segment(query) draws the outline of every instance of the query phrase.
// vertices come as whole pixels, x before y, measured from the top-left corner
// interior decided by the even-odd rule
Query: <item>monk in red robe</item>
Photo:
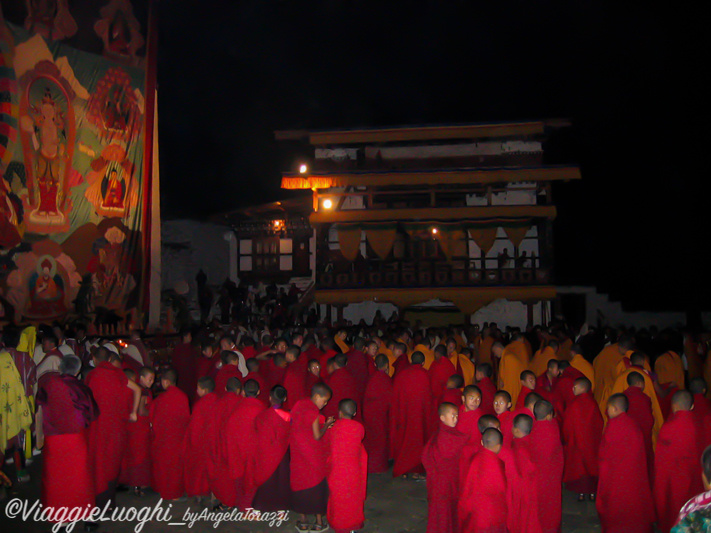
[[[365,340],[361,337],[356,337],[353,343],[352,349],[347,353],[348,361],[346,367],[353,377],[356,383],[359,397],[354,399],[361,405],[364,395],[368,379],[371,373],[370,368],[372,364],[368,356],[364,353],[365,345]]]
[[[120,357],[102,346],[95,351],[93,358],[95,368],[87,376],[86,383],[92,391],[99,409],[99,415],[89,426],[89,450],[94,478],[94,487],[97,495],[96,502],[98,507],[103,507],[108,500],[115,504],[115,491],[128,440],[128,422],[137,422],[137,413],[141,397],[141,389],[137,384],[129,381],[121,369]]]
[[[539,519],[543,533],[557,533],[561,531],[562,511],[562,485],[564,466],[564,454],[561,439],[560,426],[554,418],[554,409],[552,404],[544,399],[536,402],[534,409],[535,424],[530,436],[530,448],[533,461],[536,466]]]
[[[229,477],[237,487],[237,507],[243,510],[251,507],[253,498],[257,488],[254,484],[255,457],[259,451],[257,447],[258,439],[256,431],[255,419],[267,407],[258,399],[259,387],[257,381],[249,380],[243,386],[244,399],[235,408],[228,420],[224,436],[229,468]]]
[[[513,437],[512,435],[513,415],[511,411],[511,396],[506,390],[498,390],[495,395],[493,403],[495,414],[499,420],[501,427],[501,431],[504,436],[504,442],[506,446],[509,446]]]
[[[468,533],[508,533],[507,524],[508,505],[507,498],[507,483],[504,464],[498,455],[501,451],[504,438],[496,428],[487,428],[482,435],[482,450],[474,456],[464,479],[458,505],[458,514],[460,531]]]
[[[215,409],[218,399],[214,391],[214,382],[212,378],[206,376],[198,379],[196,394],[198,399],[193,408],[184,444],[187,461],[185,461],[184,483],[187,496],[200,498],[209,494],[208,463],[210,458],[209,451],[205,441],[205,437],[208,431],[208,426],[210,419],[210,412]]]
[[[494,397],[496,393],[496,387],[492,379],[493,373],[493,369],[489,363],[483,363],[477,365],[475,374],[477,383],[482,395],[481,400],[481,408],[484,414],[494,414],[494,406],[493,408]]]
[[[164,500],[175,500],[180,498],[184,495],[185,489],[183,477],[184,471],[183,467],[185,463],[182,444],[190,421],[190,410],[188,396],[176,386],[178,377],[175,369],[169,368],[162,373],[160,382],[164,392],[158,396],[151,406],[150,411],[150,419],[152,431],[151,454],[152,476],[152,487]]]
[[[422,366],[424,362],[424,354],[413,353],[412,364],[395,377],[393,388],[393,402],[390,420],[390,427],[391,443],[395,462],[393,468],[393,477],[411,474],[415,479],[423,478],[424,470],[421,461],[422,452],[425,444],[432,433],[435,419],[432,408],[433,404],[428,375]]]
[[[542,533],[542,528],[539,515],[539,501],[540,495],[537,490],[540,483],[538,479],[539,473],[533,458],[530,434],[533,429],[533,418],[527,414],[519,414],[514,417],[512,431],[514,439],[511,448],[504,451],[502,457],[504,461],[507,480],[508,515],[507,520],[510,533]]]
[[[299,401],[291,412],[292,422],[290,441],[291,466],[290,485],[292,492],[292,510],[302,515],[296,524],[298,531],[323,531],[327,527],[323,523],[323,515],[327,512],[328,492],[326,460],[326,450],[322,439],[325,433],[336,421],[332,418],[325,419],[320,411],[328,404],[331,397],[331,390],[324,384],[318,383],[311,389],[311,399]],[[315,515],[315,523],[307,523],[307,515]]]
[[[219,399],[226,393],[226,385],[228,380],[234,377],[240,380],[244,377],[242,372],[239,367],[239,356],[235,351],[223,350],[221,353],[221,359],[222,365],[218,371],[215,380],[215,392]]]
[[[628,406],[627,415],[636,422],[643,434],[645,445],[645,450],[650,479],[653,477],[654,453],[653,440],[653,435],[654,419],[651,400],[643,391],[645,382],[641,374],[637,372],[633,372],[628,374],[626,379],[629,386],[624,392],[628,400]]]
[[[198,376],[197,370],[197,366],[199,354],[197,348],[193,344],[192,334],[190,330],[183,330],[181,333],[181,343],[176,346],[171,355],[171,366],[175,369],[178,374],[178,382],[177,386],[187,395],[191,405],[194,403]]]
[[[206,440],[210,456],[208,467],[208,477],[210,490],[220,503],[215,509],[224,511],[237,504],[237,489],[236,484],[231,482],[229,475],[229,466],[226,448],[226,441],[224,437],[229,419],[239,403],[243,400],[242,392],[243,388],[238,378],[234,377],[227,381],[225,394],[217,402],[214,410],[210,411]]]
[[[702,470],[699,460],[701,452],[698,428],[691,411],[693,404],[693,395],[687,391],[679,391],[674,394],[671,404],[672,415],[662,426],[657,443],[654,465],[654,499],[661,533],[668,533],[675,523],[681,507],[690,499],[703,491]]]
[[[565,361],[558,361],[559,375],[553,386],[552,393],[552,401],[556,414],[560,421],[563,421],[567,407],[576,398],[572,390],[577,379],[585,377],[585,375],[577,369],[571,366],[569,362]]]
[[[329,493],[327,516],[330,526],[338,533],[347,533],[363,527],[367,482],[367,458],[365,449],[362,443],[364,436],[364,426],[354,419],[357,407],[355,400],[345,399],[339,403],[339,418],[326,434],[325,443],[327,462],[327,477]]]
[[[393,388],[392,379],[389,375],[389,362],[387,356],[380,354],[375,359],[378,371],[370,377],[366,386],[363,407],[363,415],[365,430],[364,444],[368,457],[368,473],[380,473],[388,470],[388,460],[392,457],[389,436],[390,427],[389,423],[391,407],[393,396]]]
[[[552,403],[553,403],[553,390],[560,374],[558,359],[551,359],[548,363],[545,372],[537,376],[536,383],[535,392],[544,399]]]
[[[462,376],[458,374],[454,374],[448,379],[446,388],[438,400],[436,405],[443,403],[452,403],[458,408],[462,406],[462,390],[464,382]]]
[[[196,366],[198,378],[203,377],[209,377],[215,380],[218,370],[218,366],[220,362],[219,352],[213,344],[212,338],[205,338],[201,343],[201,355],[198,357]]]
[[[599,479],[596,505],[602,526],[603,532],[638,533],[652,533],[655,513],[646,459],[644,439],[638,426],[627,413],[628,401],[624,394],[614,394],[608,399],[607,412],[609,421],[602,436],[599,455]]]
[[[151,436],[149,414],[153,398],[151,388],[155,380],[155,370],[144,366],[140,371],[138,377],[138,383],[141,388],[141,398],[136,422],[128,425],[128,442],[121,470],[121,483],[130,486],[135,495],[142,496],[146,488],[150,487],[151,479],[150,448]]]
[[[346,367],[348,360],[346,354],[337,354],[332,360],[334,370],[328,377],[325,382],[332,391],[332,396],[330,402],[323,408],[323,415],[327,418],[333,417],[335,419],[338,414],[338,407],[342,399],[350,399],[355,400],[360,410],[358,402],[358,384]],[[356,413],[356,420],[362,419],[362,414]]]
[[[81,368],[81,362],[78,357],[69,355],[62,359],[59,369],[60,373],[48,375],[39,388],[37,394],[37,404],[43,408],[42,422],[44,431],[44,438],[41,500],[43,507],[57,509],[65,507],[71,512],[79,512],[78,509],[88,510],[94,505],[95,495],[88,451],[87,426],[98,417],[98,407],[93,397],[92,390],[76,378]]]
[[[255,466],[251,473],[252,479],[248,481],[246,485],[257,487],[251,507],[263,512],[273,512],[291,508],[290,469],[289,442],[291,426],[291,415],[286,411],[282,409],[288,394],[286,388],[279,386],[275,386],[270,393],[270,408],[264,410],[256,416],[254,422],[257,439],[257,452],[255,456]]]
[[[458,406],[447,402],[440,404],[438,411],[440,423],[437,431],[430,439],[423,450],[422,461],[427,473],[428,514],[427,531],[431,533],[454,533],[457,529],[457,507],[460,490],[460,454],[469,437],[456,429],[459,416]]]
[[[525,406],[525,399],[528,394],[535,391],[534,390],[536,387],[536,376],[532,371],[526,370],[521,373],[520,377],[521,385],[519,394],[515,405],[515,409],[519,409]]]
[[[434,348],[434,361],[428,371],[431,393],[433,398],[440,398],[446,388],[447,382],[452,375],[457,372],[454,366],[446,355],[446,348],[441,345]]]
[[[592,501],[597,490],[599,470],[598,457],[599,449],[604,423],[599,407],[592,394],[592,386],[588,378],[582,377],[575,381],[574,389],[575,398],[568,406],[563,424],[563,437],[565,460],[564,475],[563,479],[567,489],[578,494],[578,501],[583,501],[587,493]]]
[[[283,385],[287,392],[287,397],[283,406],[285,410],[290,411],[298,400],[309,398],[309,391],[307,387],[308,362],[305,358],[301,356],[301,349],[297,346],[290,346],[285,352],[285,356],[287,363],[287,368],[284,376]]]
[[[240,379],[244,384],[249,379],[255,380],[259,384],[260,390],[258,398],[266,405],[269,403],[269,399],[270,389],[265,378],[260,371],[260,362],[255,358],[251,358],[246,360],[246,367],[248,371],[247,375],[245,377]]]

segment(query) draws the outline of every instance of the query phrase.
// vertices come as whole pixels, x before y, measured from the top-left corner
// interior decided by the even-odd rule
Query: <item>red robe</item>
[[[215,387],[214,391],[220,399],[226,392],[226,388],[227,382],[230,378],[235,377],[242,382],[243,380],[242,374],[237,365],[225,364],[219,370],[215,378]]]
[[[454,533],[457,529],[457,507],[460,490],[460,454],[469,437],[456,429],[446,426],[440,422],[439,429],[426,444],[422,456],[422,462],[427,474],[428,517],[427,526],[428,533]]]
[[[325,381],[328,376],[328,372],[327,363],[329,359],[333,357],[339,353],[332,349],[330,349],[321,354],[319,359],[320,367],[320,374],[321,378]]]
[[[539,519],[543,533],[560,533],[562,516],[562,485],[564,465],[564,455],[559,426],[557,420],[541,420],[536,422],[530,436],[530,445],[531,455],[536,467]]]
[[[217,365],[220,361],[220,357],[216,355],[212,357],[208,358],[202,355],[200,355],[197,360],[197,374],[198,378],[203,377],[210,377],[214,379],[216,378],[218,372]]]
[[[510,447],[513,440],[513,436],[512,432],[514,413],[510,411],[505,411],[497,416],[499,420],[500,426],[500,430],[503,436],[503,443],[504,447]]]
[[[525,406],[525,402],[526,396],[530,393],[534,391],[526,386],[522,385],[520,390],[519,395],[515,404],[514,409],[517,410],[523,409]]]
[[[493,406],[494,397],[496,393],[496,387],[491,379],[485,376],[477,385],[481,391],[482,397],[480,408],[483,412],[483,414],[495,414]]]
[[[393,400],[390,421],[391,444],[395,461],[393,468],[393,476],[397,477],[409,473],[423,473],[421,458],[424,446],[432,432],[435,420],[435,414],[432,408],[432,399],[427,371],[420,366],[411,365],[395,377],[393,388]]]
[[[598,457],[600,443],[604,425],[604,421],[598,405],[591,392],[577,395],[568,406],[563,424],[563,438],[565,459],[564,480],[567,489],[577,493],[592,494],[596,492],[599,472]]]
[[[267,408],[259,399],[247,397],[239,403],[227,421],[226,430],[224,435],[229,469],[229,478],[237,484],[237,508],[244,509],[250,507],[257,487],[254,483],[255,476],[254,471],[256,464],[255,458],[258,452],[258,437],[254,420]]]
[[[531,435],[521,438],[514,438],[510,449],[502,449],[500,455],[504,461],[507,480],[507,490],[508,514],[507,521],[510,533],[542,533],[542,529],[539,517],[539,499],[541,495],[537,491],[539,483],[538,479],[539,473],[533,460],[533,454],[531,448]]]
[[[97,495],[104,493],[109,489],[109,484],[117,482],[128,440],[128,424],[133,405],[133,392],[127,387],[128,380],[123,371],[107,362],[102,362],[87,375],[86,383],[91,389],[99,409],[99,416],[89,425],[89,454],[94,476],[94,487]]]
[[[128,442],[122,465],[120,483],[134,487],[150,487],[151,479],[150,448],[151,439],[150,420],[148,414],[141,415],[140,410],[136,423],[128,423]],[[152,393],[150,389],[142,388],[142,396],[146,398],[145,408],[149,411],[152,401]]]
[[[389,436],[389,423],[393,394],[393,387],[392,380],[387,373],[378,371],[369,378],[365,391],[363,410],[363,415],[365,430],[364,445],[368,455],[368,473],[378,473],[386,471],[389,467],[388,460],[392,457]]]
[[[269,402],[270,392],[270,388],[267,383],[265,379],[259,371],[254,372],[249,372],[244,378],[240,378],[243,384],[251,379],[256,381],[259,385],[259,390],[258,399],[262,401],[266,406]]]
[[[367,454],[362,443],[364,436],[364,426],[355,420],[339,419],[327,432],[324,438],[327,457],[327,478],[329,489],[329,495],[327,513],[328,523],[337,531],[342,530],[349,531],[362,528],[364,521],[364,505],[366,497],[367,479]]]
[[[645,444],[645,451],[650,479],[653,477],[654,452],[653,443],[653,429],[655,421],[653,415],[651,399],[638,387],[629,387],[624,392],[629,402],[629,407],[627,413],[637,424],[642,432]]]
[[[645,446],[641,430],[631,417],[624,412],[608,422],[601,440],[599,456],[599,479],[596,504],[603,530],[607,533],[651,533],[655,517],[655,513],[644,450]]]
[[[229,507],[235,507],[237,499],[236,484],[229,479],[229,467],[226,450],[226,441],[225,437],[227,422],[239,403],[243,400],[243,397],[233,392],[229,392],[219,399],[214,409],[209,416],[208,434],[206,438],[210,452],[210,461],[208,467],[208,477],[210,489],[217,499],[223,504]]]
[[[331,398],[322,411],[323,416],[327,418],[331,416],[338,418],[339,402],[344,399],[350,399],[356,401],[357,408],[355,420],[362,420],[362,415],[361,410],[362,404],[358,402],[358,386],[355,380],[349,371],[345,367],[337,369],[326,378],[326,383],[330,388],[332,392]]]
[[[359,396],[358,401],[362,404],[363,397],[369,376],[369,367],[371,364],[370,359],[364,352],[353,349],[348,354],[348,362],[346,368],[352,375],[356,383]]]
[[[190,411],[188,398],[183,391],[175,386],[171,386],[152,403],[149,415],[152,429],[151,455],[152,475],[152,487],[164,500],[170,500],[182,497],[185,491],[183,480],[184,466],[185,462],[184,457],[183,441],[190,421]]]
[[[171,357],[171,366],[178,372],[178,380],[177,385],[187,396],[192,406],[196,397],[197,382],[198,378],[197,367],[198,358],[200,355],[196,347],[191,344],[181,343],[174,348]]]
[[[663,425],[658,436],[654,466],[654,499],[661,533],[668,533],[675,523],[681,508],[691,498],[704,491],[702,480],[702,468],[700,462],[700,449],[698,435],[698,427],[691,411],[676,411]]]
[[[315,440],[313,433],[313,422],[318,418],[321,424],[326,421],[312,400],[300,400],[291,411],[292,423],[289,442],[291,458],[290,482],[292,491],[299,491],[312,488],[322,482],[326,476],[326,453],[323,440]]]
[[[276,385],[284,385],[284,380],[286,375],[287,367],[278,366],[274,364],[273,359],[268,359],[260,363],[260,372],[264,378],[267,387],[269,391]]]
[[[574,401],[575,397],[573,390],[575,380],[585,376],[583,373],[571,366],[565,369],[561,375],[556,381],[553,386],[552,395],[553,403],[558,419],[562,422],[568,405]]]
[[[455,367],[447,357],[441,357],[434,361],[428,370],[431,394],[435,398],[439,398],[446,388],[447,382],[450,377],[456,373]]]
[[[407,354],[402,354],[397,358],[393,364],[393,377],[402,371],[409,366],[410,366],[410,362]]]
[[[467,436],[467,440],[461,451],[459,465],[460,463],[460,473],[463,477],[467,473],[473,457],[482,447],[481,443],[482,437],[480,430],[479,432],[478,424],[480,417],[484,414],[481,408],[471,411],[466,411],[460,407],[459,419],[457,425],[457,430]],[[461,482],[463,484],[463,478]]]
[[[256,417],[254,422],[257,439],[257,452],[255,456],[255,467],[250,474],[253,478],[247,483],[258,488],[270,478],[280,464],[288,450],[291,426],[291,416],[281,416],[275,408],[269,408],[261,411]]]
[[[507,500],[507,483],[504,464],[496,454],[487,449],[483,449],[474,456],[464,479],[458,505],[458,514],[460,530],[464,533],[508,533],[507,524],[508,505]]]
[[[544,399],[552,403],[553,403],[553,391],[555,384],[555,378],[552,382],[546,371],[539,376],[537,377],[536,384],[536,388],[533,390],[538,394]]]
[[[210,458],[208,444],[205,439],[210,421],[210,413],[215,409],[218,398],[215,393],[210,393],[198,399],[193,408],[184,442],[185,454],[184,486],[188,497],[201,496],[209,494],[208,463]]]
[[[308,367],[304,363],[306,360],[300,357],[288,365],[285,375],[283,384],[287,391],[287,398],[283,406],[285,410],[290,411],[297,402],[302,399],[308,399],[311,393],[306,388]]]
[[[445,389],[442,394],[439,398],[437,403],[438,404],[434,406],[436,410],[441,403],[447,402],[454,404],[458,408],[462,406],[462,393],[461,389]]]
[[[76,508],[88,509],[96,502],[88,450],[87,427],[98,415],[98,408],[91,391],[87,386],[72,376],[47,375],[37,393],[37,405],[43,406],[43,426],[45,434],[45,445],[43,449],[43,459],[41,501],[43,506],[55,508],[67,507],[71,511]]]

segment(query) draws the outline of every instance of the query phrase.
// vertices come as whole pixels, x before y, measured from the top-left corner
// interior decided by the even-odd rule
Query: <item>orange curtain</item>
[[[509,239],[517,249],[521,243],[530,229],[530,226],[525,226],[521,227],[503,227]]]
[[[458,229],[453,229],[441,228],[438,236],[441,248],[448,261],[451,261],[453,256],[468,256],[468,251],[466,247],[465,235],[463,231]]]
[[[353,261],[357,257],[360,250],[361,234],[361,228],[357,226],[337,226],[338,239],[341,253],[348,261]]]
[[[366,237],[373,251],[382,259],[386,259],[389,255],[392,249],[396,234],[396,228],[384,229],[377,229],[371,228],[365,230]]]
[[[488,254],[495,242],[496,239],[497,227],[483,227],[481,228],[471,228],[468,230],[471,237],[477,244],[482,251],[484,255]]]

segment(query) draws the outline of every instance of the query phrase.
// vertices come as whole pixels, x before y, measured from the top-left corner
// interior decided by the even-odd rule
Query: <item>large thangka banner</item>
[[[146,42],[147,2],[134,6],[127,0],[1,0],[0,29],[0,220],[0,320],[44,322],[78,316],[99,322],[130,316],[134,321],[142,303],[151,189],[149,183],[150,165],[144,165],[144,158],[149,157],[146,128],[153,111],[147,108]]]

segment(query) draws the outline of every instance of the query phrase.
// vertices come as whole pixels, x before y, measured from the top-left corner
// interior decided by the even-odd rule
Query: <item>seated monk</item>
[[[599,517],[604,531],[616,531],[628,533],[652,533],[655,520],[655,513],[646,459],[644,440],[640,429],[627,413],[629,403],[625,394],[613,394],[608,400],[607,414],[609,421],[602,436],[599,455],[599,478],[596,505]]]
[[[427,531],[431,533],[454,533],[457,529],[457,506],[460,490],[459,484],[460,478],[460,455],[468,437],[456,429],[459,415],[459,408],[452,403],[444,402],[439,405],[438,412],[440,423],[438,431],[432,436],[425,446],[422,457],[422,461],[427,473],[428,514]]]
[[[465,532],[508,533],[507,524],[508,507],[507,500],[507,482],[504,464],[498,455],[502,451],[503,437],[496,428],[487,428],[482,435],[482,450],[474,456],[466,473],[463,477],[464,481],[460,493],[458,505],[458,515],[460,530]]]

